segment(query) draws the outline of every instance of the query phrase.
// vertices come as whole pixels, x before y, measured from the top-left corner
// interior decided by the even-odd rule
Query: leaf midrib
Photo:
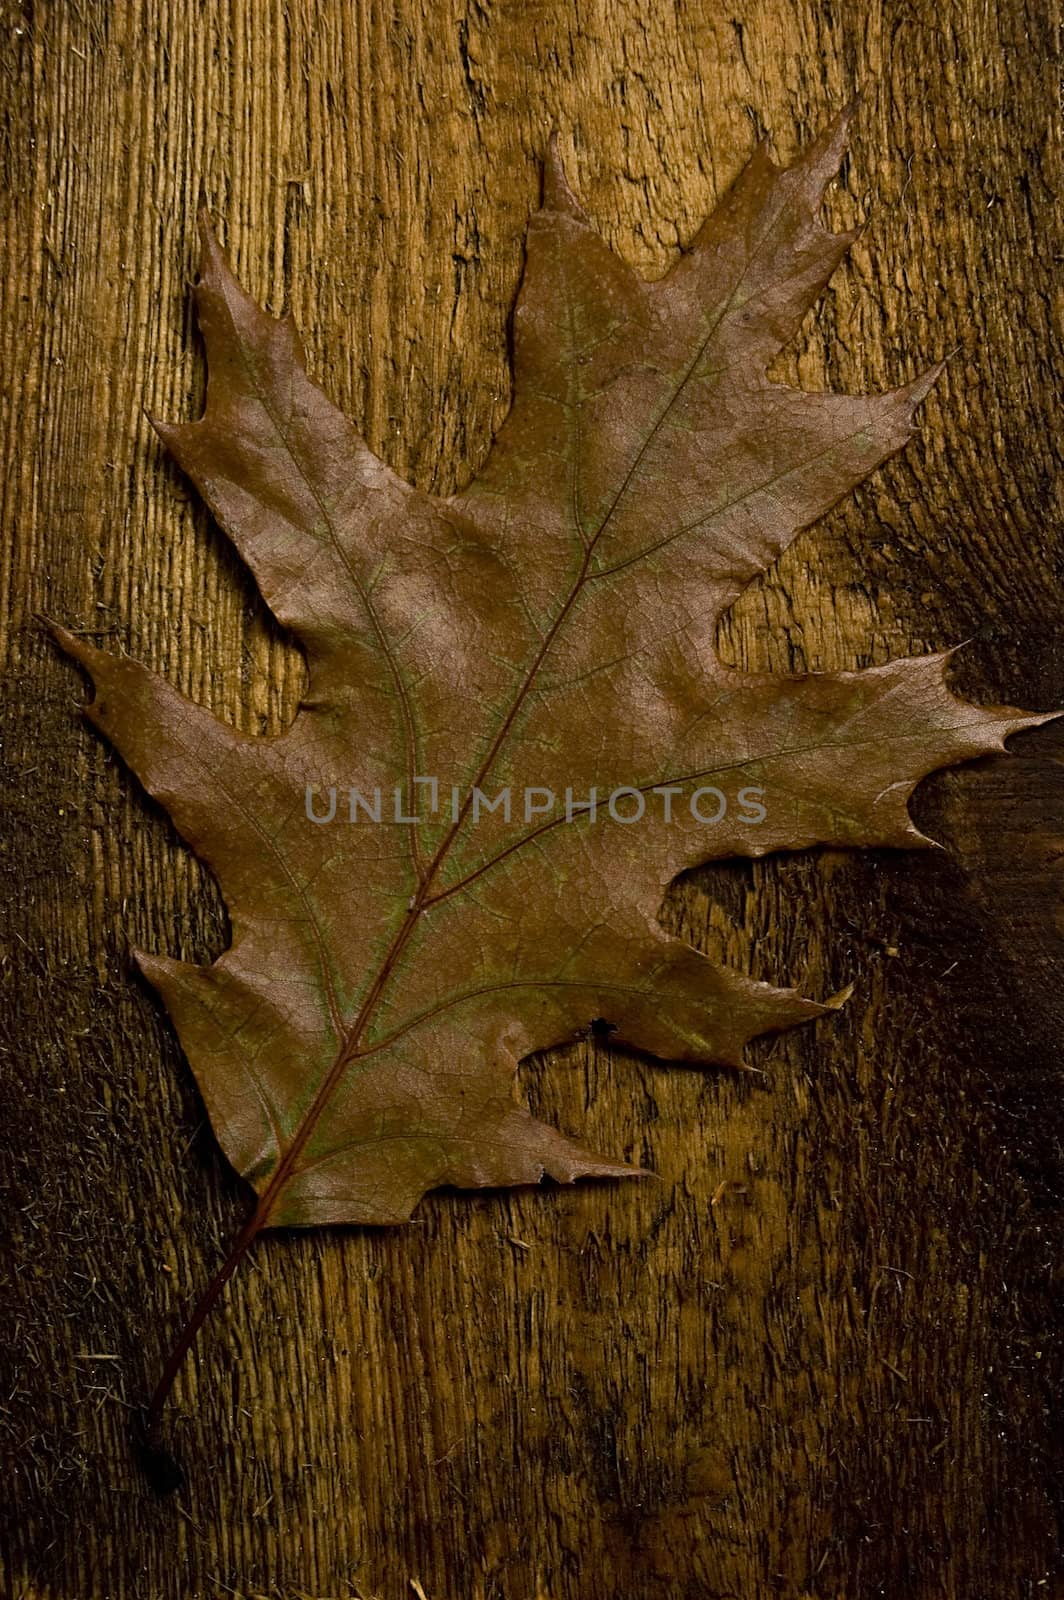
[[[433,900],[428,889],[465,824],[472,802],[472,790],[483,786],[532,688],[535,678],[590,577],[607,575],[591,573],[593,552],[632,484],[650,448],[699,367],[709,345],[734,304],[736,296],[779,219],[775,214],[755,245],[739,277],[646,436],[590,540],[584,540],[579,520],[574,528],[584,547],[579,571],[553,623],[547,631],[453,823],[425,869],[418,874],[418,888],[330,1068],[260,1198],[258,1213],[264,1220],[295,1170],[298,1160],[355,1054],[359,1041],[388,982],[427,905]],[[277,415],[259,389],[249,362],[249,375],[296,468],[321,511],[331,539],[377,633],[396,682],[403,706],[409,760],[414,760],[414,726],[404,684],[377,617],[344,552],[327,506],[314,488]],[[573,326],[573,305],[564,273],[567,325]],[[577,429],[573,488],[578,480],[580,435]],[[359,1059],[367,1060],[380,1051],[379,1046]],[[412,858],[418,873],[413,845]]]

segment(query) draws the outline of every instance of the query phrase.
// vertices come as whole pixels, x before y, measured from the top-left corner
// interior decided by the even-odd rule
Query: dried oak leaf
[[[665,279],[647,284],[594,231],[552,155],[514,317],[515,400],[482,470],[462,493],[438,499],[400,481],[307,375],[293,322],[269,318],[239,287],[209,231],[197,297],[210,371],[204,417],[157,429],[251,570],[271,611],[306,651],[308,685],[294,722],[276,738],[240,734],[134,661],[102,653],[59,629],[64,648],[90,671],[98,694],[88,713],[217,877],[231,916],[232,946],[206,969],[147,953],[136,958],[170,1010],[224,1152],[260,1196],[252,1226],[401,1222],[432,1186],[509,1185],[630,1173],[532,1118],[512,1095],[517,1060],[605,1018],[632,1047],[684,1063],[738,1063],[750,1038],[819,1015],[826,1007],[717,965],[659,925],[662,894],[675,875],[705,860],[809,847],[925,844],[906,810],[914,785],[933,769],[1000,749],[1007,734],[1041,719],[960,701],[946,686],[944,653],[856,672],[791,676],[749,674],[722,666],[713,645],[719,617],[800,531],[904,444],[934,372],[883,396],[808,394],[768,381],[765,368],[790,338],[854,238],[824,230],[816,214],[843,147],[843,118],[785,172],[760,151]],[[597,789],[600,811],[524,815],[531,785],[580,802]],[[729,809],[712,827],[691,814],[695,789],[721,789]],[[473,812],[473,789],[493,800],[509,787],[513,812]],[[419,825],[390,821],[394,791],[425,814]],[[623,787],[619,817],[654,799],[640,822],[613,820],[604,797]],[[762,791],[763,821],[734,801],[738,783]],[[307,819],[308,785],[321,815],[335,787],[339,814],[327,825]],[[380,824],[371,819],[374,790],[386,797]],[[367,800],[347,821],[350,787]]]

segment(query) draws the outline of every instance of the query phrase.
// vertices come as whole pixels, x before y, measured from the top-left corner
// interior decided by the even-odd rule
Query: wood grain
[[[407,1230],[264,1238],[179,1383],[173,1429],[188,1481],[176,1499],[154,1500],[131,1456],[130,1421],[188,1304],[217,1263],[246,1201],[215,1149],[170,1027],[128,964],[129,943],[207,961],[225,945],[225,915],[213,886],[106,747],[78,723],[84,684],[47,643],[35,615],[50,613],[136,655],[244,729],[280,728],[298,698],[301,666],[146,422],[198,414],[204,374],[189,301],[198,201],[207,202],[246,284],[274,310],[293,307],[316,374],[396,469],[444,493],[472,472],[508,405],[506,326],[547,134],[557,126],[573,177],[610,241],[649,275],[665,269],[765,131],[784,158],[859,90],[854,149],[828,207],[836,227],[863,218],[867,229],[780,374],[842,388],[884,387],[953,352],[917,442],[751,588],[720,632],[727,659],[774,670],[853,666],[969,639],[957,667],[966,692],[1041,708],[1064,704],[1061,604],[1059,0],[705,3],[274,0],[29,0],[0,6],[4,480],[0,642],[4,657],[2,1111],[7,1275],[0,1412],[8,1516],[0,1592],[20,1600],[165,1600],[426,1595],[429,1600],[674,1600],[774,1596],[805,1600],[993,1600],[1064,1595],[1061,1269],[1064,1203],[1060,985],[1064,735],[1051,727],[1014,741],[1017,755],[925,784],[917,817],[949,846],[940,856],[810,854],[697,874],[669,896],[670,923],[760,975],[826,993],[852,978],[856,996],[842,1015],[755,1051],[749,1077],[654,1068],[592,1042],[525,1067],[531,1106],[600,1150],[632,1152],[660,1174],[657,1183],[430,1199]]]

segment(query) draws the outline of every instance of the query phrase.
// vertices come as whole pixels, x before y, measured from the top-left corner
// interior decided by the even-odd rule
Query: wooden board
[[[7,0],[2,9],[3,498],[0,641],[4,656],[2,1102],[7,1276],[0,1413],[8,1530],[0,1593],[18,1600],[221,1600],[225,1596],[458,1600],[1007,1599],[1064,1596],[1057,1531],[1064,1500],[1060,1003],[1064,733],[1050,727],[1015,740],[1016,755],[925,784],[915,810],[950,848],[939,856],[810,854],[698,873],[670,897],[671,925],[758,974],[824,994],[855,981],[846,1012],[755,1051],[749,1077],[652,1067],[590,1043],[524,1068],[529,1103],[597,1148],[642,1157],[659,1182],[428,1200],[407,1230],[262,1239],[180,1380],[171,1415],[188,1482],[176,1498],[154,1499],[130,1453],[130,1423],[185,1309],[219,1260],[247,1202],[216,1150],[169,1024],[128,963],[130,944],[206,961],[225,947],[225,915],[213,886],[76,709],[86,688],[34,621],[44,611],[133,653],[246,730],[279,729],[298,698],[301,664],[150,429],[146,415],[196,416],[205,378],[190,308],[197,203],[206,201],[248,286],[273,309],[294,308],[316,374],[391,464],[422,486],[447,491],[471,473],[509,404],[506,329],[545,142],[556,126],[573,178],[610,241],[648,275],[663,271],[766,131],[783,159],[860,90],[853,151],[828,207],[836,226],[864,218],[867,230],[779,372],[810,385],[881,388],[952,352],[915,443],[747,592],[720,633],[727,660],[779,671],[855,666],[970,639],[957,664],[966,691],[1043,709],[1062,705],[1059,0],[894,0],[839,7],[809,0],[659,1],[299,0]]]

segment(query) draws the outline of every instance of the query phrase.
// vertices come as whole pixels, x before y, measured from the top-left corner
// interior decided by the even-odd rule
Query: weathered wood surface
[[[415,1578],[430,1600],[636,1600],[758,1596],[978,1600],[1064,1595],[1057,1531],[1064,1497],[1061,1130],[1063,735],[1051,727],[1015,741],[1017,755],[925,785],[916,809],[951,847],[940,856],[813,854],[703,873],[675,892],[670,914],[703,945],[817,994],[856,981],[845,1013],[755,1052],[765,1076],[702,1075],[628,1060],[593,1043],[526,1067],[528,1099],[597,1148],[641,1156],[661,1180],[504,1196],[432,1196],[407,1230],[263,1239],[178,1385],[172,1428],[189,1480],[176,1500],[153,1500],[132,1461],[128,1424],[186,1307],[216,1263],[246,1203],[214,1147],[169,1025],[128,966],[129,943],[209,960],[227,937],[218,895],[110,752],[77,721],[85,684],[47,643],[33,615],[46,610],[133,652],[247,730],[278,728],[296,702],[301,665],[151,432],[145,414],[196,415],[204,376],[190,311],[197,201],[208,202],[247,284],[274,309],[293,306],[317,374],[396,469],[441,490],[470,473],[507,406],[506,323],[547,133],[556,124],[576,182],[611,241],[648,274],[663,270],[766,129],[785,158],[856,90],[863,95],[851,159],[829,203],[836,224],[867,217],[867,230],[782,371],[815,385],[882,387],[955,350],[915,444],[798,545],[736,608],[720,639],[730,659],[778,670],[854,665],[971,638],[958,667],[971,693],[1044,708],[1063,704],[1059,402],[1060,165],[1058,0],[699,3],[225,0],[30,0],[3,8],[3,650],[5,654],[2,1071],[8,1258],[0,1410],[9,1545],[0,1593],[22,1600],[168,1600],[413,1595]]]

